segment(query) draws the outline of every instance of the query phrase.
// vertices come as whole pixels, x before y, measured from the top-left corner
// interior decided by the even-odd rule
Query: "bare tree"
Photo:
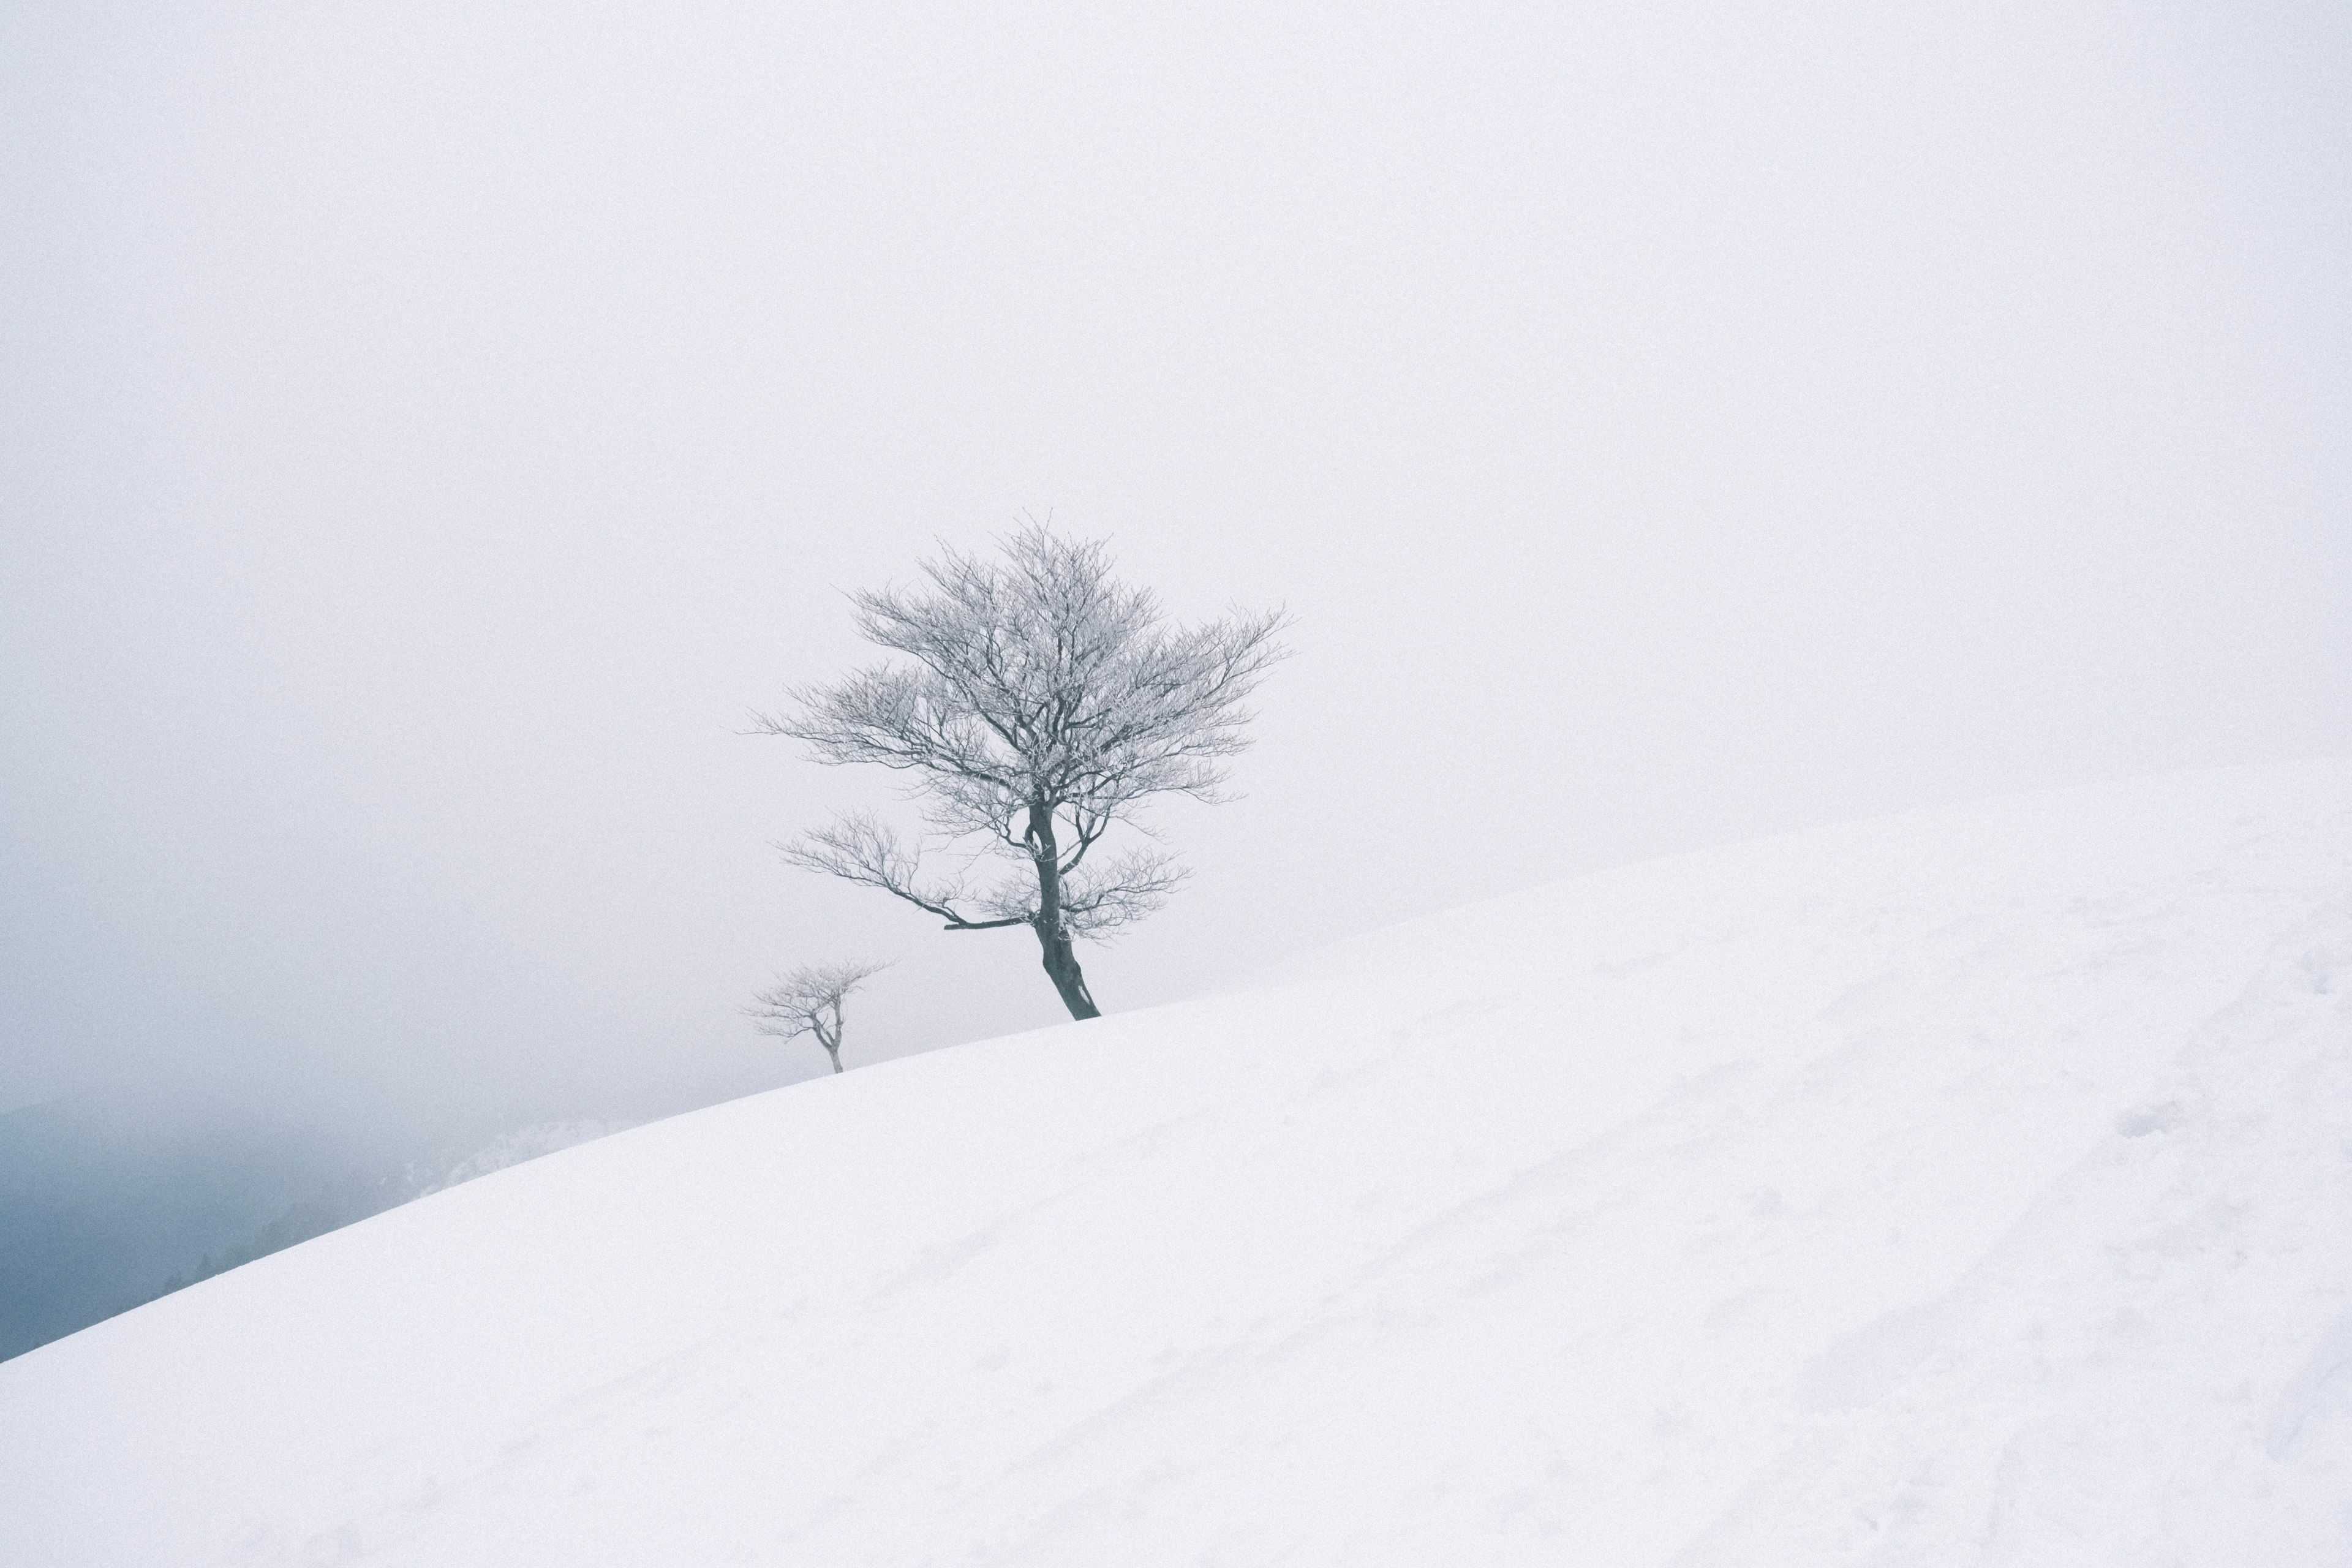
[[[1118,583],[1105,543],[1073,541],[1034,521],[1003,542],[1003,559],[983,559],[948,549],[923,567],[924,587],[854,594],[856,626],[866,639],[916,661],[867,667],[833,686],[794,689],[795,712],[758,716],[758,731],[806,742],[820,763],[876,764],[912,774],[908,791],[957,868],[942,875],[926,869],[923,852],[871,813],[851,814],[782,847],[793,863],[887,892],[942,920],[950,931],[1030,926],[1041,945],[1043,965],[1074,1018],[1098,1016],[1072,943],[1104,936],[1157,910],[1185,875],[1171,855],[1150,847],[1096,856],[1097,843],[1154,795],[1217,800],[1225,760],[1245,747],[1246,699],[1284,650],[1280,612],[1242,612],[1192,628],[1165,626],[1155,595]],[[975,864],[991,857],[1020,868],[973,886]]]
[[[845,963],[819,966],[803,966],[760,994],[745,1012],[756,1019],[761,1032],[787,1040],[812,1034],[827,1053],[835,1075],[844,1071],[840,1055],[844,1035],[844,1003],[865,981],[889,965],[877,963]]]

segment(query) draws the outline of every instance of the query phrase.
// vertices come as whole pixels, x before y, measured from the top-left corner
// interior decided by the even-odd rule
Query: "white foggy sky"
[[[1031,508],[1115,546],[1181,616],[1286,603],[1298,623],[1228,806],[1162,816],[1197,879],[1167,914],[1087,962],[1109,1008],[1197,994],[1330,937],[1578,869],[1783,827],[2097,776],[2352,749],[2352,14],[2325,5],[1303,8],[494,5],[288,5],[13,7],[0,16],[0,1107],[162,1070],[359,1107],[480,1095],[602,1112],[813,1074],[822,1053],[765,1043],[734,1010],[791,963],[865,953],[900,961],[851,1022],[862,1060],[1055,1019],[1026,934],[945,936],[911,910],[783,868],[767,846],[878,787],[738,731],[748,710],[859,659],[839,592],[907,576],[937,538],[978,546]]]

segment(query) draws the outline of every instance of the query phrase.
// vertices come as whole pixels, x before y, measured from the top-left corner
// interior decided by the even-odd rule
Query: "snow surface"
[[[532,1123],[504,1132],[449,1169],[441,1178],[423,1186],[416,1195],[424,1197],[548,1154],[625,1130],[638,1123],[596,1120],[574,1120]]]
[[[1334,949],[1276,985],[832,1076],[551,1154],[277,1255],[0,1365],[0,1563],[46,1564],[2330,1564],[2352,1563],[2352,765],[2323,763],[2105,786],[1864,824],[1627,868],[1445,914]]]

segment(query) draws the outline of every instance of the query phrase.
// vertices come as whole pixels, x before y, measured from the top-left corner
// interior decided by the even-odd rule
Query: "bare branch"
[[[1148,848],[1122,855],[1103,866],[1069,878],[1065,887],[1063,908],[1065,922],[1071,934],[1102,941],[1114,931],[1156,912],[1191,874],[1170,853]]]
[[[1023,923],[1028,916],[973,919],[954,907],[966,895],[960,882],[923,885],[919,853],[902,845],[895,830],[868,814],[853,814],[779,847],[787,862],[858,884],[879,889],[940,918],[950,930],[981,930]]]

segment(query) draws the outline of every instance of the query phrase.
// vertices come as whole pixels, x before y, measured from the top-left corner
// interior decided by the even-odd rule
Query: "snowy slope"
[[[1423,921],[1331,952],[1274,988],[979,1045],[807,1083],[552,1154],[310,1243],[0,1365],[0,1561],[12,1564],[2342,1564],[2352,1561],[2352,767],[2335,763],[2179,777],[1897,818],[1635,867]]]

